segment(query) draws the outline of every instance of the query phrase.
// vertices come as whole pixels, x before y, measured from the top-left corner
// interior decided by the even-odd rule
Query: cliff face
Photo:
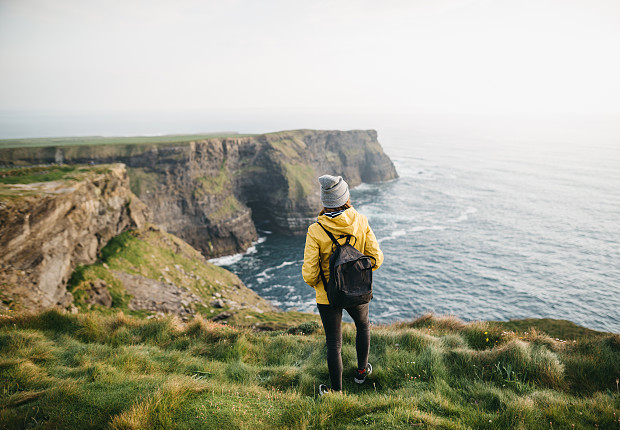
[[[2,300],[6,303],[17,300],[20,306],[29,309],[39,309],[57,304],[65,306],[72,302],[72,295],[66,291],[67,282],[76,265],[93,263],[99,250],[113,237],[127,229],[139,227],[145,223],[148,217],[148,208],[129,190],[129,180],[124,165],[112,165],[75,169],[59,180],[12,184],[0,184],[0,281]]]
[[[263,167],[262,174],[240,175],[239,183],[246,203],[274,225],[275,229],[298,234],[305,234],[308,225],[315,221],[321,206],[319,188],[317,178],[323,174],[342,175],[352,189],[363,182],[377,182],[395,179],[397,174],[393,164],[383,151],[377,139],[377,131],[318,131],[302,130],[298,131],[269,134],[257,138],[259,150],[255,160],[251,160],[251,165]]]
[[[123,162],[127,165],[132,189],[153,213],[153,221],[186,241],[210,258],[246,250],[257,237],[255,223],[264,223],[271,229],[293,234],[303,234],[321,207],[318,189],[317,177],[326,173],[343,176],[352,187],[364,182],[388,181],[397,177],[393,164],[383,152],[375,131],[325,131],[299,130],[244,137],[212,138],[181,143],[129,144],[6,149],[0,150],[0,164],[87,163]]]

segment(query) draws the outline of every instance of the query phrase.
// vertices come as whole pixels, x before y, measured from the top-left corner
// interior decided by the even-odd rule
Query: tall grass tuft
[[[107,315],[91,313],[72,315],[53,310],[37,314],[22,314],[0,319],[0,428],[50,428],[139,429],[144,428],[280,428],[490,428],[543,429],[562,428],[618,428],[620,397],[615,379],[620,377],[620,336],[608,334],[569,342],[556,340],[535,329],[521,335],[484,322],[465,323],[454,318],[429,315],[409,323],[372,326],[370,360],[375,370],[363,386],[353,383],[356,366],[355,329],[350,325],[345,326],[343,340],[343,394],[317,396],[318,384],[329,382],[323,329],[297,323],[293,330],[262,332],[215,323],[198,316],[186,323],[172,317],[144,320],[121,313]]]
[[[177,412],[182,409],[188,397],[206,390],[206,386],[199,382],[185,378],[171,378],[165,382],[164,386],[152,395],[144,399],[139,399],[127,410],[113,417],[110,423],[111,429],[123,429],[128,430],[154,428],[177,428],[177,423],[174,417]]]

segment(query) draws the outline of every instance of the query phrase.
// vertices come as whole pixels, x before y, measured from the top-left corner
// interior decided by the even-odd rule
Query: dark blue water
[[[219,108],[210,112],[169,112],[164,114],[40,113],[0,112],[0,137],[189,133],[230,130],[251,133],[300,128],[337,129],[376,128],[385,150],[394,161],[401,178],[390,183],[363,185],[351,191],[355,207],[368,216],[386,257],[383,267],[375,273],[375,298],[372,302],[371,318],[377,323],[414,318],[428,311],[440,314],[454,314],[466,320],[541,317],[567,319],[594,329],[620,332],[620,119],[616,116],[565,116],[519,117],[377,113],[360,115],[282,110],[223,111]],[[247,285],[282,308],[315,311],[314,292],[301,278],[304,237],[281,237],[262,230],[260,241],[246,255],[222,258],[219,263],[237,273]]]
[[[385,254],[385,264],[376,272],[371,313],[373,322],[387,322],[414,318],[426,312],[455,315],[466,320],[477,320],[543,317],[565,319],[595,329],[620,333],[620,146],[612,144],[589,145],[563,143],[547,144],[464,140],[456,137],[410,136],[406,133],[383,134],[382,144],[396,166],[400,178],[387,183],[362,185],[352,190],[352,201],[357,210],[367,215]],[[222,258],[218,263],[238,274],[246,285],[284,309],[315,311],[314,291],[301,278],[304,237],[284,237],[262,230],[260,241],[246,255]]]

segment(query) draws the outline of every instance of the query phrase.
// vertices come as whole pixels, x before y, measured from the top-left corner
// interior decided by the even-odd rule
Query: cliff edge
[[[104,313],[123,311],[135,315],[174,314],[186,320],[197,313],[217,321],[234,321],[238,324],[249,324],[266,329],[277,326],[280,310],[245,286],[237,276],[208,262],[202,254],[181,239],[164,231],[150,222],[150,210],[129,190],[129,180],[124,164],[92,166],[44,166],[0,171],[0,309],[35,311],[55,306],[70,308],[73,313],[94,309]],[[306,318],[298,315],[292,318],[297,321]]]
[[[250,136],[209,137],[179,142],[178,136],[173,142],[107,144],[101,139],[94,144],[74,142],[69,146],[0,148],[0,164],[9,166],[54,163],[80,164],[89,163],[126,163],[132,191],[151,209],[154,222],[199,250],[208,258],[245,251],[257,238],[256,225],[290,234],[303,234],[321,207],[316,178],[325,173],[343,176],[352,187],[364,182],[375,182],[395,179],[397,175],[394,165],[383,151],[374,130],[333,131],[297,130]]]
[[[66,291],[67,282],[76,265],[94,263],[100,249],[113,237],[128,229],[141,227],[149,218],[148,208],[130,191],[127,173],[122,164],[87,167],[42,167],[0,172],[3,180],[0,184],[0,282],[2,299],[5,304],[18,300],[21,308],[38,309],[56,305],[65,306],[72,302],[72,295]]]

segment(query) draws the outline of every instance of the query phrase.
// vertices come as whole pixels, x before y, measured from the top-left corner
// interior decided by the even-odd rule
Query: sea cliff
[[[203,258],[236,253],[247,249],[257,237],[257,226],[292,234],[303,233],[321,206],[316,178],[323,173],[341,174],[352,187],[362,183],[396,178],[394,166],[382,150],[375,131],[322,131],[298,130],[254,136],[209,137],[167,142],[111,143],[72,141],[70,145],[26,146],[0,148],[0,164],[11,167],[0,171],[0,296],[4,307],[35,310],[57,305],[72,309],[98,307],[169,312],[187,316],[199,310],[228,318],[251,311],[250,319],[274,308],[253,294],[232,273],[214,275]],[[103,248],[128,230],[133,232],[113,256]],[[175,261],[176,254],[185,255],[185,261]],[[192,255],[192,247],[198,249],[203,256]]]
[[[70,275],[77,265],[93,263],[102,247],[113,237],[128,229],[142,227],[150,217],[148,209],[129,189],[129,180],[125,168],[121,163],[88,168],[49,169],[43,168],[28,169],[18,172],[2,171],[3,179],[15,174],[16,183],[0,183],[0,292],[6,304],[18,299],[21,308],[38,309],[54,305],[67,306],[74,300],[66,288]]]
[[[352,187],[364,182],[384,181],[396,178],[397,174],[392,162],[383,151],[374,130],[333,131],[297,130],[260,135],[196,138],[154,143],[106,143],[105,139],[96,144],[74,142],[66,146],[0,148],[0,165],[11,166],[55,163],[76,164],[125,163],[131,180],[131,190],[150,208],[154,222],[198,249],[208,258],[245,251],[257,237],[256,226],[291,234],[302,234],[321,208],[316,177],[326,173],[342,175]]]
[[[203,255],[181,239],[163,231],[160,227],[149,222],[151,215],[149,209],[129,190],[129,178],[124,164],[91,166],[45,166],[0,171],[0,309],[35,311],[57,306],[75,313],[92,310],[105,313],[122,311],[141,316],[174,314],[186,319],[198,313],[218,321],[228,320],[249,323],[266,329],[277,326],[279,310],[245,286],[236,275],[207,262]],[[294,321],[304,317],[292,316]]]

